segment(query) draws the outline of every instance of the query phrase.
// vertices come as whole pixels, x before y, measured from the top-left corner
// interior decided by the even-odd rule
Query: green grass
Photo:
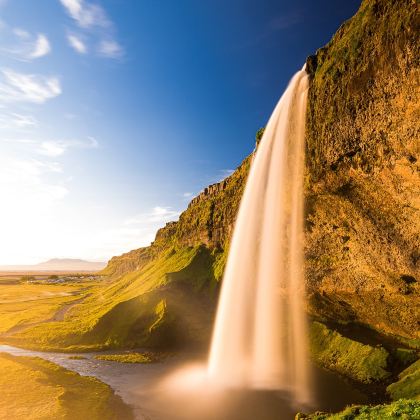
[[[296,416],[296,420],[304,419],[313,420],[395,420],[399,419],[404,420],[412,420],[420,418],[420,401],[406,400],[402,399],[393,403],[373,406],[351,406],[339,413],[334,414],[324,413],[318,413],[310,415],[299,414]]]
[[[140,353],[134,352],[136,353],[120,354],[115,354],[99,355],[95,356],[95,359],[107,361],[111,361],[123,363],[134,363],[147,364],[156,362],[156,358],[151,355],[152,354],[146,353]]]
[[[417,351],[410,349],[400,348],[396,348],[392,353],[393,358],[400,363],[404,367],[409,365],[415,362],[418,358],[418,356]]]
[[[381,347],[374,347],[357,342],[342,336],[337,332],[329,329],[324,325],[318,322],[313,322],[310,328],[310,346],[313,359],[319,364],[333,371],[337,372],[355,380],[365,383],[370,383],[382,380],[390,376],[390,374],[387,370],[387,359],[389,355],[387,351]]]
[[[143,265],[139,270],[130,272],[115,280],[96,287],[82,304],[76,305],[67,313],[63,321],[42,323],[17,333],[3,341],[17,345],[45,350],[84,351],[114,348],[132,348],[142,346],[169,346],[181,336],[188,333],[199,334],[198,321],[200,317],[211,316],[204,306],[192,308],[193,295],[205,293],[211,283],[215,283],[212,266],[215,258],[204,246],[165,250]],[[180,325],[180,319],[191,325],[191,328]],[[34,304],[32,309],[35,313],[39,308]],[[0,321],[2,316],[0,307]]]
[[[109,386],[92,377],[83,376],[60,367],[50,362],[34,357],[13,356],[6,354],[0,353],[0,419],[25,419],[29,420],[42,419],[64,419],[69,420],[73,419],[112,420],[124,419],[131,420],[133,416],[130,408],[123,403],[120,397],[116,396]]]
[[[96,284],[87,282],[85,283],[80,283],[61,285],[33,284],[0,284],[0,334],[5,333],[12,328],[19,326],[23,327],[26,325],[45,321],[53,317],[59,308],[89,293]]]
[[[399,379],[397,382],[393,383],[387,387],[387,391],[391,398],[395,400],[402,398],[416,399],[420,401],[420,359],[415,362],[406,369],[399,374]]]

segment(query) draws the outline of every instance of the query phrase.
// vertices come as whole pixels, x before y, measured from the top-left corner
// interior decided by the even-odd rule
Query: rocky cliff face
[[[420,114],[419,101],[419,13],[417,1],[409,0],[364,0],[357,14],[341,26],[328,45],[317,51],[316,55],[307,59],[311,80],[307,119],[307,243],[308,281],[313,312],[336,320],[361,322],[385,332],[412,338],[420,338],[419,275],[420,226],[419,129]]]
[[[307,119],[306,232],[307,281],[309,294],[309,309],[315,317],[343,322],[359,322],[385,333],[412,340],[419,339],[420,299],[419,273],[420,191],[419,164],[419,45],[416,37],[419,32],[418,3],[413,0],[364,0],[357,14],[340,28],[327,46],[308,59],[307,68],[311,78]],[[170,223],[159,231],[151,247],[136,250],[112,259],[104,273],[116,277],[138,270],[168,249],[175,253],[190,247],[203,246],[210,256],[211,278],[219,281],[225,263],[228,245],[252,156],[251,154],[229,178],[207,188],[193,200],[177,222]]]

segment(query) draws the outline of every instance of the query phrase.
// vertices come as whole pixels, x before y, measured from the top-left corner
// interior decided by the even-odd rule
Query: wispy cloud
[[[44,175],[52,172],[56,173],[61,171],[61,166],[57,163],[45,162],[34,159],[20,159],[8,157],[7,159],[0,159],[0,189],[1,195],[5,202],[13,203],[14,208],[17,202],[28,203],[38,203],[44,205],[50,204],[54,201],[64,198],[69,193],[65,186],[48,182],[43,179]]]
[[[2,80],[0,77],[0,102],[22,102],[43,103],[50,99],[54,98],[62,93],[61,85],[59,79],[54,76],[48,77],[40,75],[19,73],[10,69],[2,69],[0,72],[2,76]]]
[[[12,28],[5,24],[4,25],[5,33],[0,48],[3,53],[19,61],[31,61],[48,55],[52,49],[48,37],[42,33],[32,34],[26,30],[18,27]]]
[[[30,115],[26,115],[15,113],[9,113],[7,114],[0,114],[0,128],[5,129],[25,130],[26,129],[32,128],[38,125],[38,121],[34,116]]]
[[[115,25],[108,16],[104,8],[97,3],[93,3],[85,0],[60,0],[68,15],[70,16],[81,31],[87,36],[95,38],[94,42],[97,44],[96,51],[99,56],[116,59],[121,58],[124,54],[124,49],[115,38]],[[69,44],[76,52],[86,54],[88,50],[86,42],[82,40],[80,36],[70,35],[68,37]]]
[[[140,214],[132,218],[127,219],[124,223],[124,225],[130,225],[153,224],[162,224],[174,220],[179,216],[180,212],[172,209],[171,207],[155,206],[150,212],[146,213]]]
[[[30,38],[31,36],[29,32],[21,28],[16,27],[16,28],[13,29],[14,36],[15,35],[19,38],[23,40],[26,40]]]
[[[154,240],[157,230],[163,226],[167,222],[176,220],[179,216],[180,212],[170,207],[157,206],[144,213],[138,214],[125,220],[121,224],[102,233],[98,241],[106,254],[113,255],[148,245]]]
[[[31,58],[38,58],[42,57],[46,55],[51,51],[51,47],[48,38],[43,34],[38,34],[33,51],[29,54],[30,59]]]
[[[77,36],[72,34],[67,34],[67,39],[69,44],[74,50],[80,54],[86,54],[88,51],[86,44],[83,42],[81,38]]]
[[[93,149],[98,147],[98,143],[96,139],[89,137],[87,141],[75,140],[53,140],[43,141],[39,143],[37,147],[37,151],[39,154],[51,157],[57,157],[63,155],[67,150],[71,148],[86,149]]]
[[[30,152],[47,157],[54,158],[61,156],[70,149],[95,149],[99,147],[98,141],[94,137],[89,137],[85,140],[40,140],[25,138],[3,139],[3,142],[11,143],[16,145],[20,145]]]
[[[193,193],[191,192],[186,192],[182,194],[183,197],[187,199],[192,197],[193,195]]]
[[[99,54],[105,57],[114,58],[118,58],[122,56],[123,54],[123,50],[122,48],[116,41],[112,40],[105,40],[100,42],[98,49]]]
[[[293,11],[288,13],[276,16],[269,22],[268,27],[268,31],[275,32],[287,29],[299,23],[304,19],[301,13],[297,11]]]
[[[60,0],[61,3],[65,8],[67,12],[77,23],[80,27],[85,28],[99,27],[106,28],[110,26],[111,22],[108,18],[105,11],[101,6],[97,4],[93,4],[83,0]]]

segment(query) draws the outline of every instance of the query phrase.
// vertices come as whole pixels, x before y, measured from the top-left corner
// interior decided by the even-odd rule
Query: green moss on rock
[[[370,383],[382,380],[390,376],[390,374],[387,369],[387,361],[389,354],[384,348],[365,345],[342,336],[337,332],[329,329],[324,325],[318,322],[313,322],[310,328],[310,344],[311,354],[314,360],[322,366],[358,381],[365,383]]]
[[[389,404],[385,404],[373,406],[359,405],[349,407],[339,413],[334,414],[326,413],[318,413],[307,415],[299,413],[295,418],[297,420],[305,419],[312,420],[374,420],[397,419],[408,420],[420,418],[420,401],[404,400],[400,400]]]
[[[416,399],[420,401],[420,360],[418,360],[402,372],[399,375],[399,379],[397,382],[393,383],[387,387],[387,391],[391,398],[395,400],[402,398]]]
[[[95,359],[107,361],[111,361],[115,362],[126,363],[147,364],[151,363],[156,362],[156,358],[154,358],[151,354],[147,353],[139,353],[133,352],[135,353],[117,354],[113,354],[99,355],[95,356]]]

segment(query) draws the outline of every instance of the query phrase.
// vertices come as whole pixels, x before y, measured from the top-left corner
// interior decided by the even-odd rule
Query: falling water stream
[[[208,363],[208,372],[212,380],[230,386],[241,386],[260,389],[275,389],[287,391],[296,402],[303,403],[310,401],[311,377],[308,363],[306,318],[303,306],[304,294],[303,247],[303,195],[305,122],[308,81],[307,73],[303,68],[293,78],[277,105],[269,121],[254,157],[237,218],[224,277]]]

